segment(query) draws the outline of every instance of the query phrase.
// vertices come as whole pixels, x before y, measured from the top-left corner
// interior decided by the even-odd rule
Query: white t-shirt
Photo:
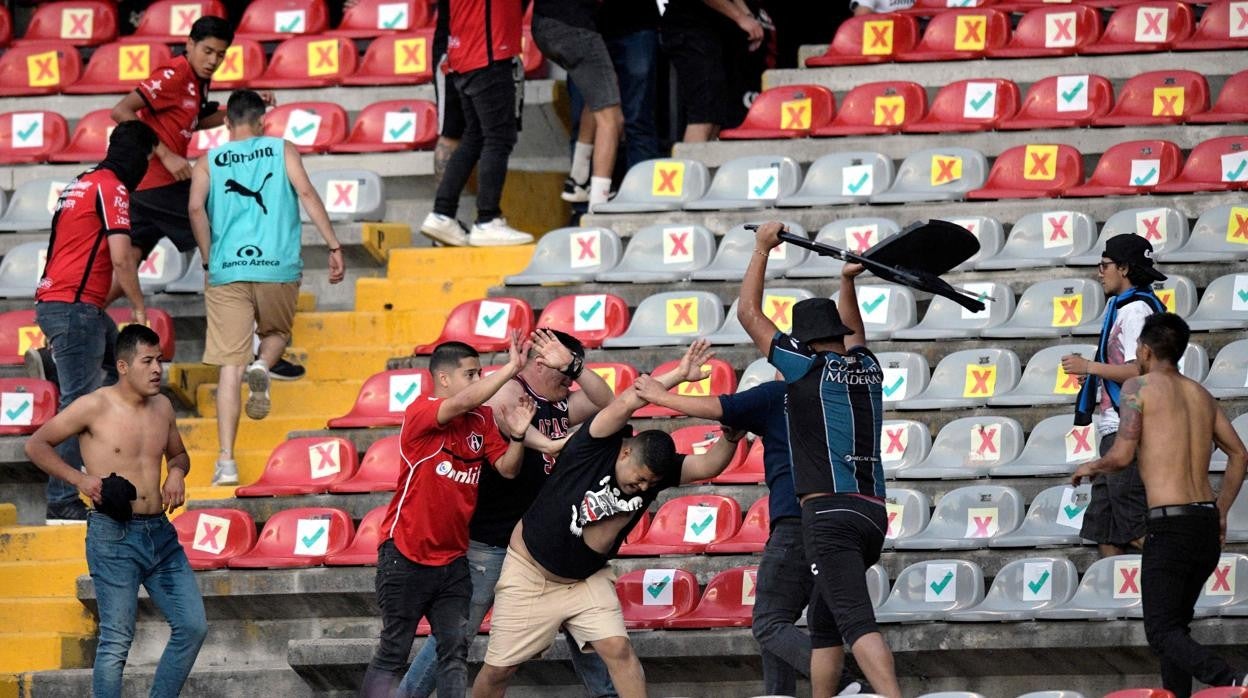
[[[1139,336],[1146,318],[1154,312],[1146,301],[1134,301],[1118,310],[1109,336],[1105,363],[1116,365],[1134,362]],[[1117,432],[1119,425],[1119,414],[1113,406],[1102,382],[1098,388],[1098,403],[1101,409],[1101,416],[1096,431],[1101,436]]]
[[[886,13],[911,8],[914,4],[915,0],[851,0],[850,5],[851,10],[861,7],[865,7],[876,13]]]

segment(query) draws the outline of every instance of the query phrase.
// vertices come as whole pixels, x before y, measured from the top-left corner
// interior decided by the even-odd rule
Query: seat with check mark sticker
[[[992,585],[982,602],[970,608],[949,613],[945,620],[957,622],[1018,622],[1032,620],[1036,611],[1065,603],[1074,593],[1079,581],[1077,569],[1070,560],[1060,557],[1037,557],[1011,561],[1004,565],[994,577]]]
[[[8,113],[0,114],[0,164],[23,164],[49,161],[53,155],[65,149],[69,131],[66,120],[59,113],[52,111],[16,111]]]
[[[691,572],[681,569],[642,569],[629,572],[619,577],[615,585],[626,627],[630,629],[656,629],[664,627],[666,621],[687,615],[697,606],[700,596],[697,579]]]
[[[227,564],[232,569],[276,569],[312,567],[322,565],[328,555],[333,555],[346,549],[354,536],[355,529],[350,514],[340,509],[323,507],[290,508],[277,512],[267,520],[254,547],[246,553],[233,558]]]
[[[1046,488],[1034,497],[1020,526],[1013,531],[993,538],[989,541],[988,548],[1030,548],[1071,546],[1091,543],[1082,539],[1080,532],[1084,515],[1091,497],[1091,483],[1085,483],[1074,489],[1067,484]],[[1070,416],[1060,417],[1069,422]]]
[[[255,0],[246,4],[245,9],[236,31],[236,35],[257,41],[280,41],[299,34],[317,35],[325,33],[329,28],[328,8],[325,0]]]
[[[622,545],[619,551],[620,556],[645,557],[664,555],[692,555],[704,552],[708,544],[728,540],[740,527],[742,519],[741,507],[733,498],[721,495],[688,495],[670,499],[660,507],[645,534],[639,541]]]
[[[944,620],[949,613],[975,606],[984,599],[984,577],[982,569],[974,562],[952,559],[936,559],[913,564],[907,567],[897,576],[887,600],[876,609],[875,616],[878,623],[906,623]]]
[[[412,352],[417,355],[429,355],[441,342],[458,341],[468,344],[481,353],[506,352],[510,344],[510,338],[513,331],[519,331],[521,337],[527,338],[534,328],[533,308],[522,298],[494,297],[487,299],[467,301],[456,306],[447,317],[446,321],[437,339],[432,342],[416,346]]]

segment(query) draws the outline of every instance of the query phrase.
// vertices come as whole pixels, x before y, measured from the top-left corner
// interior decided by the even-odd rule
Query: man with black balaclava
[[[123,293],[132,305],[134,323],[147,324],[146,310],[135,265],[130,258],[130,192],[143,178],[158,141],[153,129],[137,120],[119,124],[111,135],[105,161],[83,173],[63,189],[56,203],[44,270],[36,290],[36,320],[44,334],[57,368],[60,412],[79,397],[117,380],[117,371],[112,351],[118,329],[104,309]],[[46,514],[48,523],[86,523],[87,511],[74,486],[56,477],[48,477]],[[58,445],[57,452],[70,466],[82,471],[83,463],[76,436]]]

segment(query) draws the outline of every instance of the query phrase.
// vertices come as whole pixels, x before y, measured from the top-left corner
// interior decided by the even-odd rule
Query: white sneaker
[[[236,461],[231,459],[226,460],[218,459],[215,465],[212,481],[212,486],[235,485],[239,483],[237,467]]]
[[[589,201],[589,182],[578,183],[569,175],[565,180],[561,197],[562,200],[570,203],[584,203]]]
[[[516,230],[508,226],[505,218],[499,217],[485,223],[474,224],[468,237],[471,246],[500,246],[519,245],[532,243],[534,239],[532,235]]]
[[[250,394],[245,407],[245,411],[248,417],[254,420],[262,420],[269,414],[271,407],[271,402],[269,393],[270,379],[268,367],[258,359],[246,368],[244,376],[250,390]]]
[[[420,228],[420,232],[430,238],[450,246],[466,246],[470,243],[463,225],[456,219],[436,213],[430,212],[426,217]]]

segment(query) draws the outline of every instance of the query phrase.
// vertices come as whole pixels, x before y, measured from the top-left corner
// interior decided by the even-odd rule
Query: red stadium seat
[[[376,566],[378,550],[381,540],[381,525],[389,506],[383,505],[370,510],[362,519],[349,546],[341,551],[326,556],[325,564],[329,566]]]
[[[329,30],[328,10],[324,0],[258,0],[248,3],[236,31],[238,36],[260,41],[282,40],[298,34],[319,35]]]
[[[365,381],[348,415],[328,420],[328,428],[355,428],[400,425],[407,405],[422,395],[432,394],[432,379],[426,368],[384,371],[373,375]]]
[[[1192,694],[1192,698],[1240,698],[1248,695],[1248,687],[1238,686],[1240,687],[1213,687],[1204,689]]]
[[[746,513],[744,523],[734,536],[724,542],[709,544],[706,549],[707,554],[748,554],[762,552],[769,537],[770,529],[769,502],[768,496],[762,496],[752,504]]]
[[[639,375],[637,369],[630,364],[622,363],[605,362],[603,363],[585,363],[585,369],[594,372],[604,379],[604,380],[617,396],[624,391],[631,388]],[[572,389],[578,391],[579,385],[574,383]]]
[[[1160,193],[1184,193],[1206,191],[1224,191],[1248,188],[1248,136],[1227,136],[1207,140],[1195,146],[1191,151],[1180,173],[1172,180],[1157,186],[1154,191]]]
[[[8,10],[7,5],[0,5],[0,48],[6,48],[11,44],[13,36],[13,24],[11,15]]]
[[[910,122],[901,129],[905,133],[917,133],[973,132],[993,129],[1003,120],[1015,114],[1018,108],[1019,94],[1017,85],[1010,80],[1000,79],[958,80],[941,88],[932,103],[931,108],[923,118]]]
[[[1098,75],[1066,75],[1046,77],[1030,86],[1017,114],[1005,120],[996,127],[1000,130],[1024,130],[1081,127],[1090,125],[1093,121],[1109,112],[1113,103],[1113,90],[1111,82],[1105,77]]]
[[[919,33],[917,20],[913,16],[890,14],[854,16],[846,19],[840,24],[832,41],[823,55],[806,59],[806,67],[818,67],[852,65],[890,62],[898,55],[911,50],[916,44]]]
[[[641,540],[648,530],[653,518],[647,509],[642,515],[625,540],[625,544],[635,543]]]
[[[711,479],[712,484],[744,484],[761,483],[765,481],[765,473],[763,457],[763,446],[761,438],[757,438],[749,448],[743,460],[735,461],[719,475]]]
[[[752,612],[755,601],[757,566],[749,566],[730,569],[720,573],[709,582],[698,606],[689,614],[667,621],[664,626],[670,629],[690,629],[724,627],[746,627],[752,625]]]
[[[290,140],[301,153],[323,153],[346,139],[348,118],[345,110],[337,104],[328,102],[294,102],[276,107],[266,114],[264,122],[266,135]]]
[[[994,58],[1012,58],[1072,55],[1084,47],[1094,42],[1101,34],[1102,24],[1099,12],[1091,7],[1078,4],[1039,7],[1029,10],[1019,21],[1006,46],[987,50],[987,56]]]
[[[417,150],[430,147],[436,142],[438,129],[436,105],[426,100],[410,100],[406,99],[380,102],[368,105],[359,114],[346,141],[333,147],[330,151],[337,153],[387,152]]]
[[[1032,144],[1012,147],[1001,153],[994,162],[984,187],[967,193],[967,199],[1043,198],[1061,195],[1066,189],[1083,182],[1083,156],[1073,147],[1062,144]]]
[[[1173,47],[1177,50],[1248,49],[1248,7],[1240,0],[1215,0],[1205,7],[1200,21],[1191,37],[1180,41]]]
[[[251,87],[259,89],[276,88],[280,89],[321,87],[339,84],[343,78],[355,72],[359,54],[352,40],[339,37],[301,36],[288,39],[279,44],[263,74],[251,82]]]
[[[407,33],[378,37],[370,44],[355,73],[344,78],[341,84],[355,86],[384,85],[412,85],[431,82],[435,66],[432,52],[433,30],[426,29]]]
[[[469,301],[460,304],[452,310],[438,338],[433,342],[415,347],[414,354],[420,355],[431,354],[439,343],[449,341],[459,341],[467,343],[481,352],[508,351],[512,330],[518,330],[526,339],[533,329],[533,312],[527,301],[517,298],[495,297],[490,299]]]
[[[1223,84],[1217,100],[1214,105],[1209,111],[1190,115],[1187,120],[1190,123],[1231,123],[1248,121],[1248,70],[1243,70],[1229,77]]]
[[[1192,33],[1193,16],[1191,9],[1186,3],[1173,0],[1152,0],[1147,2],[1123,6],[1114,11],[1100,39],[1096,42],[1083,48],[1079,53],[1092,54],[1135,53],[1170,50]]]
[[[665,621],[685,615],[695,608],[700,597],[699,588],[696,577],[684,569],[642,569],[629,572],[619,577],[615,584],[626,628],[631,629],[651,629],[662,628]]]
[[[686,455],[701,455],[710,450],[721,437],[722,431],[719,425],[711,424],[682,427],[670,433],[678,453]],[[737,451],[726,469],[730,469],[743,463],[747,455],[749,445],[744,441],[738,443]]]
[[[930,17],[955,7],[960,8],[974,8],[990,6],[996,6],[996,0],[916,0],[911,7],[896,11],[907,14]]]
[[[1142,194],[1151,192],[1159,184],[1166,183],[1176,177],[1182,165],[1182,153],[1175,143],[1163,140],[1143,140],[1120,143],[1112,146],[1103,153],[1094,171],[1086,184],[1074,187],[1065,192],[1065,196],[1078,197]]]
[[[525,23],[522,33],[522,46],[521,57],[526,79],[539,79],[546,77],[546,67],[544,58],[533,39],[529,28],[530,24]]]
[[[35,378],[15,377],[0,378],[0,435],[23,435],[32,433],[57,413],[59,398],[58,387],[50,381]]]
[[[57,153],[65,149],[68,138],[68,125],[63,117],[58,113],[50,111],[27,111],[0,114],[0,164],[18,164],[44,162]]]
[[[1093,121],[1094,126],[1124,126],[1176,124],[1185,121],[1190,114],[1203,112],[1209,109],[1209,90],[1205,77],[1198,72],[1183,70],[1146,72],[1135,76],[1126,82],[1119,93],[1117,102],[1109,113]]]
[[[255,523],[247,512],[235,509],[189,509],[172,521],[173,525],[193,570],[208,570],[224,568],[231,559],[252,549],[256,545],[257,535]]]
[[[161,360],[166,361],[173,361],[175,347],[175,337],[173,319],[167,312],[159,308],[147,308],[147,326],[160,336]],[[108,309],[108,314],[117,324],[119,330],[134,322],[132,310],[128,307],[121,307],[115,306]]]
[[[125,93],[132,90],[156,68],[169,63],[172,57],[168,47],[161,43],[135,43],[129,41],[105,44],[96,49],[79,80],[62,90],[68,94],[92,94]]]
[[[668,554],[697,554],[703,552],[709,543],[725,541],[735,534],[741,523],[741,511],[737,502],[730,497],[719,495],[687,495],[670,499],[660,507],[645,535],[635,543],[622,546],[618,554],[626,556],[654,556]]]
[[[0,365],[22,365],[26,351],[30,348],[38,348],[44,346],[45,338],[35,319],[34,309],[31,308],[0,313]]]
[[[768,89],[755,98],[742,124],[738,127],[722,131],[719,136],[724,139],[775,139],[808,136],[810,131],[826,124],[835,112],[835,98],[830,90],[820,85],[787,85]]]
[[[258,41],[245,38],[236,38],[229,48],[214,74],[212,81],[212,88],[221,90],[247,87],[264,73],[267,65],[264,49]]]
[[[238,487],[235,492],[235,497],[258,497],[321,494],[328,492],[331,485],[349,480],[358,467],[358,456],[353,442],[338,437],[302,437],[287,440],[281,443],[273,450],[258,481],[250,485]]]
[[[41,43],[74,46],[97,46],[115,40],[118,35],[118,17],[115,3],[98,0],[74,0],[59,2],[48,2],[39,4],[22,37],[14,41],[15,46]]]
[[[392,0],[361,0],[355,4],[345,8],[342,19],[338,27],[329,31],[329,35],[340,36],[348,38],[369,38],[431,26],[433,5],[425,0],[407,0],[403,3]]]
[[[1111,692],[1105,695],[1104,698],[1175,698],[1175,695],[1170,691],[1160,688],[1130,688]]]
[[[922,118],[927,112],[927,91],[917,83],[905,81],[867,83],[854,87],[845,96],[840,109],[829,124],[811,131],[813,136],[878,135],[897,133],[906,125]]]
[[[536,326],[562,331],[579,339],[586,348],[599,348],[605,339],[623,334],[628,328],[630,317],[627,301],[617,296],[609,294],[580,294],[557,297],[546,305],[537,321]]]
[[[709,377],[700,381],[683,383],[670,391],[679,395],[692,396],[713,396],[735,392],[737,383],[736,373],[731,365],[721,359],[713,358],[708,363],[712,373]],[[635,412],[634,416],[640,418],[681,416],[677,411],[651,404],[643,407]],[[665,363],[654,369],[651,375],[660,375],[676,367],[678,361],[674,360]]]
[[[1010,32],[1009,15],[997,10],[987,9],[948,10],[934,16],[927,25],[922,38],[914,48],[897,56],[896,60],[903,62],[961,60],[983,57],[988,49],[1006,46]]]
[[[301,568],[321,565],[327,556],[340,552],[348,546],[354,535],[354,528],[351,517],[344,510],[332,508],[306,507],[289,509],[277,512],[266,522],[256,544],[250,551],[229,560],[227,567],[234,569],[281,568]]]
[[[186,40],[195,21],[203,16],[226,17],[225,8],[219,0],[155,0],[144,9],[137,28],[132,37],[172,44],[180,44]]]
[[[71,48],[37,44],[16,46],[6,50],[0,58],[0,96],[31,96],[57,93],[65,86],[77,81],[82,69],[81,59],[77,51]]]
[[[111,116],[111,109],[100,109],[88,113],[79,120],[67,145],[57,152],[53,152],[48,159],[52,162],[99,162],[105,158],[110,132],[116,125]]]
[[[332,493],[362,493],[392,491],[396,489],[400,468],[400,443],[398,434],[393,434],[374,442],[368,449],[357,470],[348,480],[331,484],[328,489]]]

